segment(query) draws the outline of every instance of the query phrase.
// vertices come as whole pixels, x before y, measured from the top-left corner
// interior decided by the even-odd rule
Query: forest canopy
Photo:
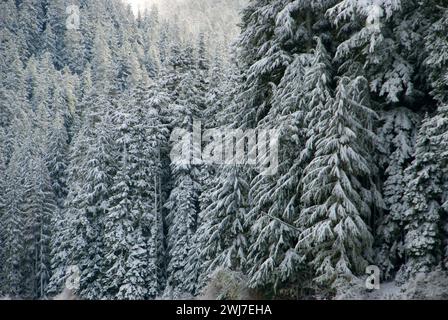
[[[235,298],[235,290],[261,298],[333,298],[340,289],[366,276],[366,266],[377,266],[383,282],[408,283],[418,275],[448,268],[448,201],[448,3],[444,0],[282,0],[214,1],[198,0],[167,3],[169,10],[155,6],[136,11],[119,0],[0,0],[0,297],[42,299],[60,294],[76,272],[74,294],[83,299],[188,299],[201,296],[222,281],[230,285],[218,298]],[[265,160],[265,152],[276,152],[275,170],[267,175],[249,161],[210,163],[193,155],[192,161],[176,162],[170,157],[176,145],[171,136],[179,127],[194,134],[200,121],[199,135],[211,130],[278,133],[277,139],[257,152]]]

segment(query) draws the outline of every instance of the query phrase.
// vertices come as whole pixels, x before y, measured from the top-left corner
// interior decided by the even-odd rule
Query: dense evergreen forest
[[[136,14],[120,0],[0,0],[0,297],[44,299],[59,295],[76,272],[74,294],[81,299],[173,299],[200,297],[216,279],[243,284],[254,298],[333,298],[340,288],[358,285],[370,264],[379,267],[382,282],[406,283],[418,275],[448,268],[448,0],[251,0],[241,9],[239,31],[233,39],[235,27],[213,19],[213,27],[186,31],[181,14],[163,18],[156,7]],[[172,162],[173,132],[177,128],[191,129],[200,120],[203,130],[221,128],[228,130],[276,130],[278,134],[278,167],[268,176],[249,163],[215,165],[198,160],[185,163]],[[238,8],[244,1],[218,1],[230,8]],[[227,290],[217,298],[234,298]]]

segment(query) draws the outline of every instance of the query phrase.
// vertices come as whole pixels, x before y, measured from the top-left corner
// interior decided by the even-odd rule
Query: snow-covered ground
[[[394,282],[390,282],[382,283],[379,290],[367,290],[360,279],[359,283],[354,283],[349,287],[340,289],[338,294],[335,299],[340,300],[448,300],[448,273],[441,271],[435,271],[428,274],[419,274],[413,279],[402,285],[399,285]]]
[[[52,299],[54,300],[77,300],[77,297],[73,294],[72,290],[66,288],[62,293],[57,296]]]
[[[403,285],[399,285],[394,282],[388,282],[382,283],[379,290],[366,290],[363,280],[359,280],[339,290],[335,300],[448,300],[448,273],[441,271],[435,271],[428,274],[419,274],[413,279]],[[214,278],[205,289],[202,295],[196,298],[200,300],[229,299],[233,299],[237,300],[244,299],[257,299],[244,284],[245,280],[238,274],[233,274],[221,271],[216,274]],[[76,300],[76,297],[70,290],[66,289],[59,295],[53,298],[53,300]],[[0,297],[0,300],[12,300],[7,296],[5,297]],[[168,298],[160,298],[165,301]],[[175,299],[181,298],[177,296]],[[182,297],[188,299],[192,298]]]

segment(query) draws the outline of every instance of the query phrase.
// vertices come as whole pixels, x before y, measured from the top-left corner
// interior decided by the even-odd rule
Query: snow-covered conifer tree
[[[405,108],[401,108],[383,113],[382,116],[383,125],[379,132],[379,136],[384,154],[380,166],[385,168],[385,172],[386,177],[383,186],[384,201],[386,206],[386,211],[379,223],[380,225],[377,231],[378,236],[376,241],[379,246],[379,251],[376,258],[383,271],[383,277],[388,278],[393,276],[397,269],[404,261],[404,237],[405,217],[408,207],[404,197],[408,181],[408,177],[406,170],[411,164],[415,150],[416,131],[419,121],[418,116],[411,111]]]
[[[369,108],[367,98],[367,82],[363,77],[352,80],[343,77],[339,82],[333,103],[329,103],[320,115],[317,125],[321,128],[323,134],[317,139],[315,156],[305,170],[302,183],[303,193],[301,200],[303,207],[298,224],[304,229],[301,233],[298,248],[308,259],[316,275],[315,282],[323,284],[334,284],[340,280],[347,280],[363,271],[370,256],[373,238],[367,221],[371,215],[373,206],[378,204],[376,187],[373,182],[376,167],[370,162],[368,144],[372,145],[373,134],[370,130],[374,113]]]

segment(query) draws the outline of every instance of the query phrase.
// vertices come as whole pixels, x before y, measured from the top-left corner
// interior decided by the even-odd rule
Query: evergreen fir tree
[[[428,116],[424,119],[417,136],[415,158],[411,166],[406,172],[408,176],[408,186],[405,192],[405,198],[408,208],[405,214],[405,232],[404,243],[406,264],[402,266],[399,277],[406,278],[420,272],[427,272],[440,261],[441,249],[440,235],[441,229],[442,207],[443,178],[440,163],[441,132],[446,132],[446,119],[446,108],[440,108],[435,117]]]
[[[304,208],[299,219],[299,225],[303,227],[298,247],[307,257],[316,275],[315,282],[322,284],[334,284],[341,280],[347,280],[363,271],[370,256],[373,238],[367,223],[372,211],[372,205],[378,204],[376,187],[373,183],[374,167],[370,162],[368,144],[373,135],[369,130],[373,113],[366,104],[366,79],[360,78],[351,81],[347,78],[342,78],[339,82],[334,102],[324,109],[319,119],[319,126],[324,134],[317,140],[315,156],[305,170],[302,183],[304,188],[301,201]]]
[[[385,168],[385,173],[386,177],[383,186],[383,192],[385,205],[387,210],[384,216],[380,221],[380,225],[377,231],[378,237],[379,251],[376,258],[383,271],[383,277],[388,278],[393,276],[397,269],[404,261],[404,238],[405,216],[408,208],[404,198],[409,176],[405,173],[412,161],[415,149],[416,129],[419,121],[417,116],[407,109],[403,108],[383,113],[383,117],[384,124],[380,130],[380,136],[381,146],[384,147],[384,156],[381,166]]]
[[[246,237],[247,233],[246,226],[247,226],[246,219],[248,208],[248,203],[247,198],[249,185],[243,178],[244,176],[239,168],[235,167],[231,168],[223,168],[220,177],[219,182],[212,191],[212,195],[213,203],[207,208],[203,214],[204,225],[199,230],[200,238],[203,242],[201,249],[206,258],[204,269],[204,275],[210,275],[219,268],[224,268],[236,271],[241,271],[245,270],[248,245]]]
[[[101,277],[104,271],[102,267],[104,263],[104,242],[102,236],[104,229],[104,220],[109,208],[110,189],[115,170],[112,149],[112,137],[110,113],[112,108],[105,95],[95,95],[92,100],[93,105],[73,147],[69,169],[68,187],[69,191],[64,215],[69,227],[70,245],[68,255],[68,266],[73,265],[78,266],[81,272],[81,280],[79,292],[81,296],[89,299],[102,298],[105,294],[101,285]]]

